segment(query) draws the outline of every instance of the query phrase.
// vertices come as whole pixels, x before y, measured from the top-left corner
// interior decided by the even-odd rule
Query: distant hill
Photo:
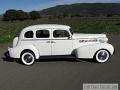
[[[64,5],[60,5],[53,7],[45,9],[39,12],[43,15],[58,16],[77,16],[82,17],[91,16],[91,17],[98,16],[96,17],[101,16],[109,16],[107,17],[112,16],[120,16],[120,3],[76,3],[78,4]]]
[[[65,5],[58,5],[54,7],[48,8],[40,11],[36,11],[26,12],[22,10],[18,10],[10,9],[6,11],[7,12],[2,15],[0,15],[0,20],[8,21],[21,20],[35,19],[44,18],[44,17],[47,18],[66,18],[71,17],[69,18],[78,17],[120,17],[120,3],[75,3],[77,4]]]

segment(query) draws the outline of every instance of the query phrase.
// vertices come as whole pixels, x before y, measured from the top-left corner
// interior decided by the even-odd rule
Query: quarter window
[[[36,37],[39,38],[49,38],[49,31],[47,30],[37,30],[36,33]]]
[[[24,36],[26,38],[33,38],[33,31],[27,31]]]
[[[54,30],[53,35],[53,36],[57,38],[64,37],[69,37],[69,35],[68,31],[64,30]]]

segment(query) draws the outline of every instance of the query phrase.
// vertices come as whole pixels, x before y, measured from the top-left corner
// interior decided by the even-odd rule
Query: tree
[[[29,14],[21,10],[16,10],[10,9],[12,10],[7,10],[3,16],[3,20],[8,21],[21,20],[25,20],[29,18]]]
[[[40,18],[40,16],[39,12],[35,11],[31,11],[29,14],[31,19],[35,20],[36,19]]]
[[[18,10],[17,13],[17,20],[25,20],[30,18],[29,14],[28,13],[21,10]]]
[[[8,21],[12,21],[17,19],[16,14],[17,16],[17,11],[13,9],[9,9],[11,10],[7,10],[3,16],[3,20]]]

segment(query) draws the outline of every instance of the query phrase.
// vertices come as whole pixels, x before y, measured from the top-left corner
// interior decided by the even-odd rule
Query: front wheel
[[[108,60],[110,56],[109,52],[106,50],[99,50],[95,55],[95,59],[97,62],[102,63],[108,61]]]
[[[24,52],[23,52],[21,56],[21,59],[22,63],[28,66],[34,64],[35,61],[35,57],[33,53],[28,51]]]

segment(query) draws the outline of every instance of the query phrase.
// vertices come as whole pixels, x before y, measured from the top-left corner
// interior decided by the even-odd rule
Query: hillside
[[[120,3],[76,3],[78,4],[64,5],[60,5],[46,9],[45,9],[39,12],[43,15],[47,15],[56,16],[56,15],[58,16],[62,15],[67,16],[74,16],[74,15],[82,17],[90,16],[94,16],[92,17],[97,16],[97,17],[100,16],[109,16],[107,17],[112,16],[120,16]]]

